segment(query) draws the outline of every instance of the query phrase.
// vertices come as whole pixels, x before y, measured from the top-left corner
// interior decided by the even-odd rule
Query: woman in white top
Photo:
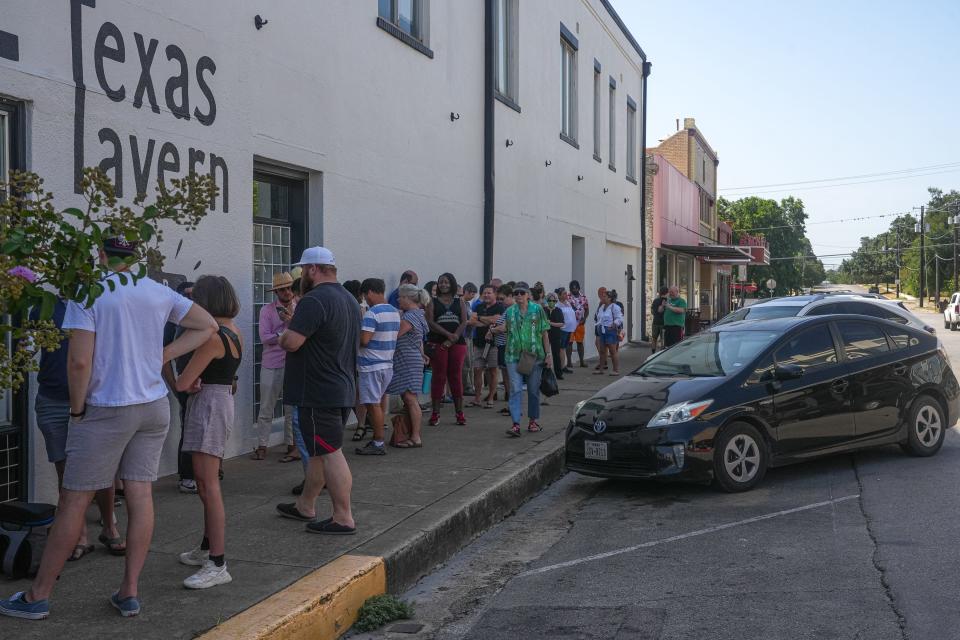
[[[598,370],[595,374],[602,375],[609,355],[612,364],[611,376],[619,376],[619,357],[618,350],[620,338],[620,332],[623,326],[623,312],[616,302],[617,295],[614,289],[604,292],[603,303],[596,313],[595,320],[598,331],[598,344],[600,348]]]
[[[569,366],[572,361],[572,344],[570,340],[571,336],[577,329],[578,323],[575,310],[570,302],[568,293],[565,288],[561,287],[556,290],[559,300],[558,307],[563,314],[564,322],[562,329],[564,333],[562,340],[562,354],[565,356],[563,370],[566,373],[572,373],[573,369]]]

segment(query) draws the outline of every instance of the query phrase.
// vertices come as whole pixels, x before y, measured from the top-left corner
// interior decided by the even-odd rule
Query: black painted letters
[[[165,184],[165,172],[170,171],[178,174],[180,170],[180,162],[179,153],[175,145],[170,142],[165,142],[162,146],[158,157],[157,172],[157,180],[161,185]],[[167,156],[171,156],[171,160],[166,160]]]
[[[196,67],[196,75],[200,90],[208,101],[209,105],[209,110],[207,114],[202,114],[197,107],[193,112],[198,121],[207,126],[212,125],[216,117],[216,102],[212,92],[203,75],[203,71],[209,71],[211,76],[215,74],[216,70],[216,64],[212,59],[206,56],[202,56],[198,61]]]
[[[105,22],[101,27],[97,35],[94,52],[94,59],[96,74],[101,87],[109,98],[116,102],[123,101],[125,96],[125,87],[121,84],[119,89],[112,89],[106,79],[104,67],[104,58],[122,63],[125,61],[125,49],[122,34],[113,22]],[[106,38],[113,38],[116,47],[108,47]]]
[[[151,68],[157,49],[159,42],[155,39],[151,39],[147,48],[145,50],[143,36],[135,31],[134,35],[138,52],[141,68],[140,78],[134,96],[133,106],[139,109],[142,105],[143,96],[145,91],[153,112],[160,113],[160,108],[157,102],[152,78],[150,74]]]
[[[176,118],[190,120],[189,97],[189,72],[186,58],[182,50],[175,45],[168,45],[165,50],[168,61],[177,61],[180,65],[180,74],[170,77],[167,81],[165,88],[165,97],[167,106]],[[181,93],[181,103],[176,103],[174,99],[174,93],[179,89]]]

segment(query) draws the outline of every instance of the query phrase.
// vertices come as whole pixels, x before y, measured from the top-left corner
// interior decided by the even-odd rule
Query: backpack
[[[49,529],[54,519],[56,509],[54,505],[43,503],[9,502],[0,505],[0,571],[11,578],[19,579],[36,574],[46,545]]]

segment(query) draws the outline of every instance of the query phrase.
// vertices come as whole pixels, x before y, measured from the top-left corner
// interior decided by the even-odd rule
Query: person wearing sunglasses
[[[513,292],[514,304],[505,312],[505,325],[496,328],[506,334],[505,360],[510,386],[509,404],[512,426],[506,433],[512,437],[521,436],[522,401],[523,385],[527,384],[528,410],[528,432],[534,433],[543,430],[538,423],[540,415],[540,378],[544,366],[553,366],[553,362],[548,334],[550,324],[546,310],[530,300],[530,287],[523,281],[515,283]]]

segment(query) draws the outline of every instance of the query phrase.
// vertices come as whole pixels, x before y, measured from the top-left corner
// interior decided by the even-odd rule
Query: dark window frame
[[[416,8],[419,35],[415,36],[402,29],[397,23],[397,0],[387,0],[390,4],[390,18],[380,15],[379,5],[376,24],[379,28],[431,59],[434,59],[434,52],[429,46],[429,0],[414,0]]]
[[[19,456],[18,472],[16,480],[18,494],[16,498],[26,500],[29,493],[28,481],[33,458],[29,433],[30,428],[29,411],[30,382],[26,379],[17,391],[4,391],[10,394],[11,422],[7,425],[0,425],[0,437],[16,437]],[[8,120],[8,171],[23,171],[27,169],[26,159],[27,123],[25,102],[8,98],[0,97],[0,111]],[[10,176],[3,176],[1,181],[6,182]]]

